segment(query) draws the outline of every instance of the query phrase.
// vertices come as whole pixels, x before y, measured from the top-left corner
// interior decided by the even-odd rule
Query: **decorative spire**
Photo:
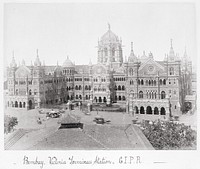
[[[14,59],[14,49],[12,52],[12,56]]]
[[[170,42],[171,40],[171,48],[173,48],[172,42],[173,40],[171,37]]]
[[[108,23],[108,29],[110,32],[110,23]]]
[[[39,56],[39,54],[37,53],[39,53],[37,48],[36,53],[38,58]]]
[[[133,42],[131,42],[131,52],[133,52]]]

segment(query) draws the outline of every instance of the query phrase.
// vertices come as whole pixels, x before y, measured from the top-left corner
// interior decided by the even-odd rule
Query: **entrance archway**
[[[146,114],[152,114],[152,108],[149,106],[147,106]]]
[[[29,99],[29,109],[32,109],[32,104],[33,104],[31,99],[30,101]]]

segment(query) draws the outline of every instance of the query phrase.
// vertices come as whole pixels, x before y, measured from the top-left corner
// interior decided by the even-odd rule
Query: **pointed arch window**
[[[104,50],[105,56],[108,56],[108,51],[106,47]]]
[[[174,75],[174,69],[175,68],[171,67],[169,69],[169,75]]]

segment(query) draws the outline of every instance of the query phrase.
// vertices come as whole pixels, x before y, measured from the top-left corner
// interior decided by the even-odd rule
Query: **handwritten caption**
[[[123,164],[140,164],[142,163],[141,158],[140,156],[120,156],[114,160],[113,158],[112,160],[107,157],[101,157],[97,155],[91,159],[85,159],[78,157],[72,156],[64,158],[59,158],[55,156],[50,156],[45,159],[42,159],[37,156],[35,157],[30,157],[25,155],[23,158],[22,163],[24,165],[35,165],[41,168],[42,169],[46,166],[49,165],[104,165]]]

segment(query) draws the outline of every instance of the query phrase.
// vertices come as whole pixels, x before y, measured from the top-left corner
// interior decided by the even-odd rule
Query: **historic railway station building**
[[[183,74],[188,72],[192,74],[192,68],[191,61],[188,61],[186,51],[182,60],[176,55],[173,48],[172,40],[169,52],[164,58],[163,61],[155,61],[152,53],[151,52],[147,55],[143,52],[142,56],[136,56],[133,49],[133,43],[131,43],[131,50],[128,59],[123,60],[122,41],[111,30],[109,25],[108,31],[103,35],[98,43],[98,63],[96,64],[89,63],[88,65],[74,65],[71,60],[67,57],[62,66],[58,65],[53,66],[49,66],[42,64],[39,58],[38,51],[35,61],[28,67],[23,60],[20,65],[17,66],[14,56],[10,65],[7,69],[7,75],[8,93],[6,97],[6,106],[9,107],[30,109],[38,107],[44,107],[49,104],[65,103],[69,100],[87,102],[111,104],[112,103],[119,104],[127,108],[127,112],[129,112],[145,118],[145,116],[153,116],[161,118],[167,118],[171,115],[176,116],[180,115],[183,97],[182,93]],[[190,81],[185,80],[183,85],[191,86]]]

